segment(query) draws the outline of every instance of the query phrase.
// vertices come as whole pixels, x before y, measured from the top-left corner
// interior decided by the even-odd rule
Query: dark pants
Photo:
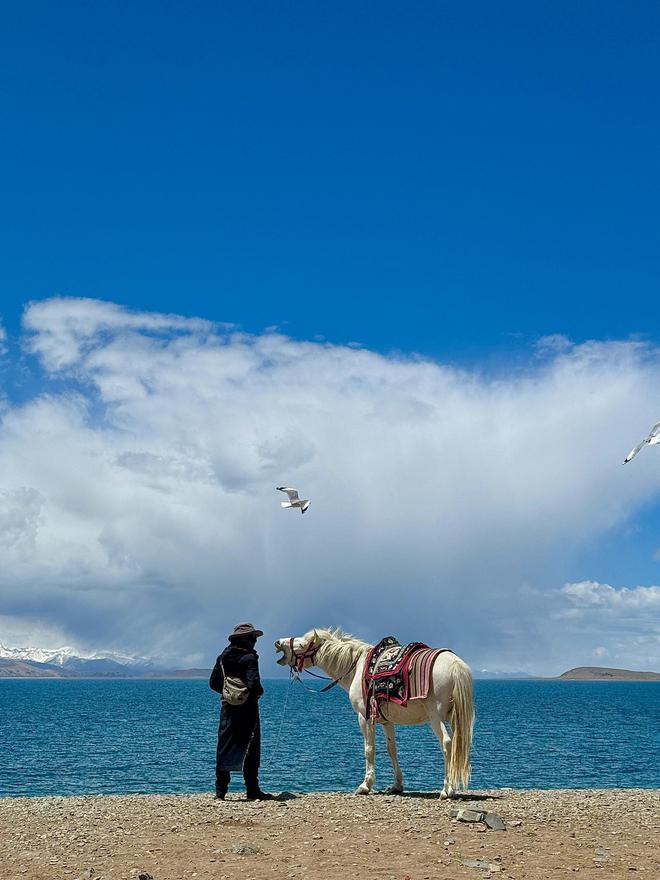
[[[242,770],[246,788],[248,795],[259,791],[259,782],[258,777],[260,764],[261,750],[260,719],[257,711],[256,718],[250,739],[245,754]],[[224,738],[225,734],[221,720],[218,737],[218,743],[216,753],[216,794],[223,794],[227,792],[230,780],[230,771],[220,768],[223,762]]]

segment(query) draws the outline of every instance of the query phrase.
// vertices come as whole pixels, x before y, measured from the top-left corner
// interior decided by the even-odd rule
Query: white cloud
[[[25,312],[24,326],[29,335],[26,340],[27,349],[40,357],[48,370],[57,371],[74,365],[100,341],[112,338],[113,334],[121,333],[128,337],[133,333],[141,334],[143,338],[153,337],[157,339],[160,334],[189,333],[203,334],[212,332],[216,325],[201,319],[154,313],[132,311],[113,303],[97,300],[78,298],[56,298],[31,304]]]
[[[0,611],[17,631],[27,619],[65,634],[69,643],[207,661],[237,619],[253,619],[273,637],[334,622],[374,639],[394,630],[400,637],[450,645],[481,667],[562,671],[585,660],[582,647],[569,641],[556,615],[583,612],[594,591],[556,591],[583,545],[622,525],[659,493],[660,467],[620,468],[622,456],[660,406],[657,353],[637,343],[594,343],[558,349],[541,363],[530,356],[530,372],[496,380],[417,358],[386,357],[364,349],[294,341],[273,331],[254,337],[204,320],[130,311],[101,301],[57,299],[32,304],[25,313],[25,347],[43,364],[43,392],[28,402],[4,408],[0,424],[0,484],[9,499],[6,557],[0,575]],[[313,501],[305,518],[281,510],[275,485],[297,484]],[[609,653],[621,666],[648,657],[647,632],[639,644]],[[589,652],[606,642],[595,633]]]
[[[536,343],[536,348],[539,354],[546,355],[553,355],[569,351],[573,346],[572,341],[567,336],[560,334],[548,334],[538,339]]]
[[[598,609],[609,612],[634,611],[642,614],[656,610],[660,612],[660,586],[638,586],[634,588],[626,588],[616,589],[609,585],[591,581],[578,582],[564,585],[562,591],[578,608]]]
[[[6,354],[7,348],[7,335],[1,319],[0,320],[0,357]]]
[[[12,490],[0,489],[0,547],[3,551],[14,550],[19,546],[24,553],[34,551],[39,517],[44,500],[38,491],[32,488],[20,487]]]

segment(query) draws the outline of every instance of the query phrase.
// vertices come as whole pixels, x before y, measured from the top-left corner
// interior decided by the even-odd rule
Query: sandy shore
[[[270,803],[248,803],[238,795],[219,803],[209,795],[40,798],[0,798],[0,880],[73,880],[77,877],[128,880],[146,872],[156,880],[239,878],[246,880],[311,877],[347,880],[354,877],[393,880],[441,880],[453,878],[550,878],[575,875],[603,878],[643,877],[650,879],[660,877],[660,791],[656,790],[510,791],[475,792],[461,801],[442,802],[429,795],[355,797],[343,794],[312,794]],[[507,831],[486,830],[483,823],[465,824],[452,817],[451,811],[470,806],[499,814],[507,824]]]

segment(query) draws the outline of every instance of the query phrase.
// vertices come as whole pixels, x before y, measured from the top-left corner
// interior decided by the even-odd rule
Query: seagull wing
[[[652,445],[660,443],[660,421],[651,429],[647,438],[647,442]]]
[[[288,496],[291,503],[299,500],[299,495],[297,490],[292,488],[282,487],[277,487],[277,490],[285,492]]]
[[[630,451],[624,460],[623,464],[627,463],[632,460],[645,445],[649,442],[648,439],[645,439]]]

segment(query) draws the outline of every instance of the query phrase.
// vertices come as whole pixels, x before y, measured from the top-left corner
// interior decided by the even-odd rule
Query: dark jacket
[[[258,699],[264,692],[260,679],[258,663],[258,655],[256,650],[245,648],[235,644],[230,644],[217,659],[209,681],[210,688],[217,692],[222,694],[223,678],[221,663],[227,676],[236,677],[243,681],[249,690],[251,699]]]

